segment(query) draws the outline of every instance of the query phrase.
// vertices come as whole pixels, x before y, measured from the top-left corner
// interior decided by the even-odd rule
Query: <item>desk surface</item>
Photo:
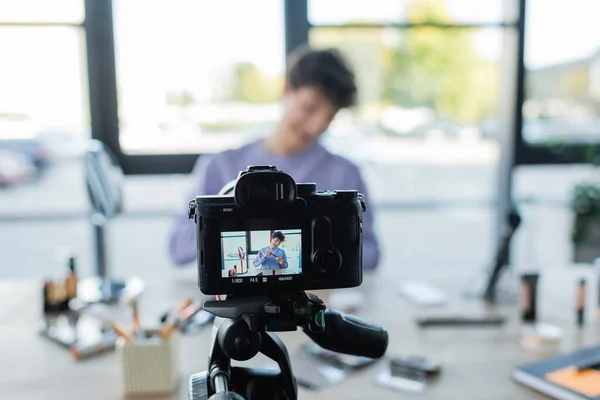
[[[518,305],[500,306],[499,312],[509,317],[510,322],[501,327],[473,328],[432,328],[421,331],[414,322],[415,317],[425,312],[412,306],[396,294],[394,281],[375,274],[366,278],[361,290],[366,294],[364,305],[357,315],[386,327],[390,336],[388,355],[425,355],[443,363],[442,377],[418,397],[430,399],[545,399],[540,395],[514,383],[509,378],[514,366],[539,359],[545,355],[522,349],[519,344],[520,329]],[[110,400],[123,399],[120,371],[117,356],[113,353],[76,363],[66,351],[39,336],[37,332],[40,321],[40,301],[37,282],[6,282],[0,284],[0,354],[0,399],[89,400]],[[576,328],[574,307],[576,282],[583,275],[593,276],[592,272],[578,268],[544,272],[540,284],[539,311],[540,320],[563,327],[566,333],[559,350],[568,351],[600,341],[600,322],[596,321],[592,307],[588,307],[587,324],[582,330]],[[381,361],[337,385],[319,392],[313,392],[300,388],[299,399],[359,399],[384,398],[413,399],[414,395],[391,392],[372,385],[373,376],[383,366]],[[185,296],[199,296],[194,282],[166,281],[146,282],[146,291],[141,301],[142,325],[149,326],[155,322],[159,314]],[[210,328],[198,334],[181,338],[181,384],[179,393],[165,397],[151,397],[158,400],[187,399],[187,378],[191,374],[205,369],[208,355]],[[460,296],[467,279],[459,277],[450,279],[431,279],[431,283],[445,290],[453,299],[447,307],[426,312],[480,312],[486,309],[481,302],[465,300]],[[290,352],[309,339],[298,332],[281,334]],[[590,285],[588,304],[596,305],[596,285]],[[327,302],[328,292],[317,293]]]

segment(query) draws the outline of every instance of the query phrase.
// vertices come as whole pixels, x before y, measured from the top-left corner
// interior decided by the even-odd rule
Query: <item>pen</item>
[[[180,312],[184,310],[189,307],[192,303],[192,300],[189,298],[185,298],[180,305],[179,309],[177,310]]]
[[[164,326],[159,332],[161,339],[168,340],[174,330],[180,328],[184,325],[200,311],[202,310],[202,307],[195,307],[190,305],[186,309],[181,311],[176,319],[169,325]]]
[[[202,305],[198,305],[200,306],[190,306],[185,310],[181,313],[180,320],[179,320],[177,325],[179,329],[183,331],[191,322],[198,313],[203,309]]]
[[[187,308],[185,309],[180,309],[175,318],[166,321],[163,325],[159,331],[159,336],[164,340],[168,340],[171,335],[173,331],[180,327],[180,325],[183,321],[185,319],[185,315],[190,313],[186,313]],[[192,308],[192,306],[188,306],[188,308]]]
[[[572,366],[576,369],[574,370],[580,371],[588,369],[594,369],[600,367],[600,354],[595,357],[589,358],[575,364]]]
[[[192,300],[188,298],[184,299],[180,305],[175,313],[175,315],[177,315],[186,309],[192,304]],[[164,325],[167,321],[172,320],[176,317],[173,316],[173,310],[170,310],[166,312],[160,317],[160,323]]]
[[[182,322],[185,322],[192,318],[199,312],[204,308],[201,306],[190,306],[181,312],[181,318]]]
[[[577,315],[577,323],[580,328],[584,325],[585,303],[586,287],[586,283],[585,279],[581,279],[578,286],[577,305],[576,313]]]
[[[88,307],[86,312],[87,314],[96,318],[103,322],[105,325],[127,341],[132,341],[133,337],[122,325],[112,320],[109,315],[109,311],[101,305],[95,303],[95,305]]]
[[[139,321],[139,314],[138,303],[137,299],[133,299],[130,304],[132,309],[133,326],[132,324],[133,333],[134,337],[139,331],[140,324]]]
[[[463,316],[442,316],[438,317],[426,317],[417,319],[417,323],[420,327],[439,326],[479,326],[500,325],[505,322],[505,318],[502,316],[489,316],[477,317]]]
[[[159,336],[164,340],[168,340],[172,334],[174,330],[178,327],[178,323],[174,323],[168,326],[164,327],[162,327],[159,331]]]
[[[187,308],[191,306],[192,300],[188,298],[183,300],[176,312],[171,312],[167,313],[166,318],[161,318],[162,325],[159,330],[159,334],[162,339],[167,340],[175,329],[178,327],[180,316]]]
[[[180,303],[179,307],[175,310],[170,310],[161,316],[160,320],[163,325],[167,325],[168,322],[173,321],[186,309],[192,304],[192,300],[188,298],[186,298]]]
[[[76,360],[80,360],[88,358],[109,351],[114,350],[115,346],[115,339],[110,337],[104,339],[99,343],[95,344],[81,347],[76,345],[71,346],[69,350],[71,354]]]
[[[114,331],[118,335],[123,338],[127,341],[132,341],[133,337],[123,326],[115,322],[111,321],[105,321],[106,325]]]
[[[596,313],[597,319],[600,320],[600,257],[594,260],[593,265],[597,275],[596,277],[597,283],[597,297],[598,295],[597,301],[596,308],[597,306]]]
[[[594,260],[594,268],[596,271],[596,281],[598,284],[597,292],[598,296],[598,302],[596,305],[596,317],[599,321],[600,319],[600,257],[599,257]]]

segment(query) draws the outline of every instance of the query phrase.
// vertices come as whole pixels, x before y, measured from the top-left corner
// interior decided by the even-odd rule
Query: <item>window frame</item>
[[[86,42],[88,50],[88,68],[91,124],[92,138],[102,141],[114,152],[126,175],[147,174],[181,174],[191,172],[198,158],[203,153],[169,154],[127,154],[122,150],[119,139],[119,127],[115,51],[112,0],[85,0],[86,21]],[[285,25],[298,23],[293,14],[300,11],[301,2],[285,1]],[[303,43],[303,38],[286,35],[285,48],[287,53],[299,43]]]
[[[552,147],[548,146],[534,146],[529,144],[524,140],[523,133],[523,108],[525,101],[525,88],[527,81],[527,70],[525,64],[525,45],[524,41],[527,34],[526,30],[527,14],[527,4],[528,0],[520,0],[520,30],[522,43],[519,44],[519,54],[520,60],[518,64],[518,70],[517,105],[514,137],[515,166],[540,165],[552,165],[583,164],[591,162],[584,155],[590,147],[595,147],[596,154],[600,155],[600,139],[596,142],[589,144],[568,144],[560,146],[560,151],[554,151]]]
[[[40,21],[31,20],[15,21],[10,21],[2,20],[0,15],[0,28],[50,28],[48,29],[57,28],[73,28],[79,31],[78,34],[86,34],[85,32],[86,28],[85,23],[85,15],[82,22],[68,22],[64,21],[62,22]],[[79,56],[87,58],[89,51],[86,46],[85,51],[81,52]]]
[[[85,29],[87,50],[91,127],[92,137],[102,141],[116,154],[126,174],[154,174],[189,173],[197,159],[203,153],[185,154],[152,154],[130,155],[123,152],[119,143],[119,129],[113,23],[112,12],[112,0],[85,0],[85,9],[86,17],[83,25]],[[484,28],[515,29],[518,39],[515,57],[517,64],[517,73],[514,84],[515,108],[515,116],[512,122],[513,131],[508,133],[513,139],[513,158],[512,166],[520,165],[576,163],[582,161],[575,158],[567,158],[547,148],[530,146],[524,141],[522,132],[524,93],[526,74],[524,62],[525,14],[527,0],[517,0],[517,15],[514,21],[459,24],[444,24],[429,22],[415,24],[409,23],[387,24],[350,24],[312,25],[308,18],[308,0],[284,0],[285,51],[286,55],[299,46],[308,43],[309,32],[312,27],[358,28],[391,27],[402,29],[410,29],[422,27],[436,27],[442,29]],[[585,145],[571,145],[564,148],[571,153],[583,152]]]

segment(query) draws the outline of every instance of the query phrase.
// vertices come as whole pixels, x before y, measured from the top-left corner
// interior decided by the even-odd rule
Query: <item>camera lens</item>
[[[317,269],[321,274],[328,275],[336,272],[340,269],[342,262],[341,256],[338,251],[332,248],[324,248],[317,250],[313,257],[313,261]]]

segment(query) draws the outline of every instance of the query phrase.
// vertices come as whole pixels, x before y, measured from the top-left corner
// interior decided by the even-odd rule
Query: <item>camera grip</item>
[[[311,332],[308,327],[304,327],[304,332],[316,343],[323,348],[335,352],[376,359],[381,357],[385,354],[388,344],[388,335],[387,331],[380,327],[362,320],[354,316],[349,315],[333,310],[325,310],[324,316],[325,324],[325,330],[318,332]]]

